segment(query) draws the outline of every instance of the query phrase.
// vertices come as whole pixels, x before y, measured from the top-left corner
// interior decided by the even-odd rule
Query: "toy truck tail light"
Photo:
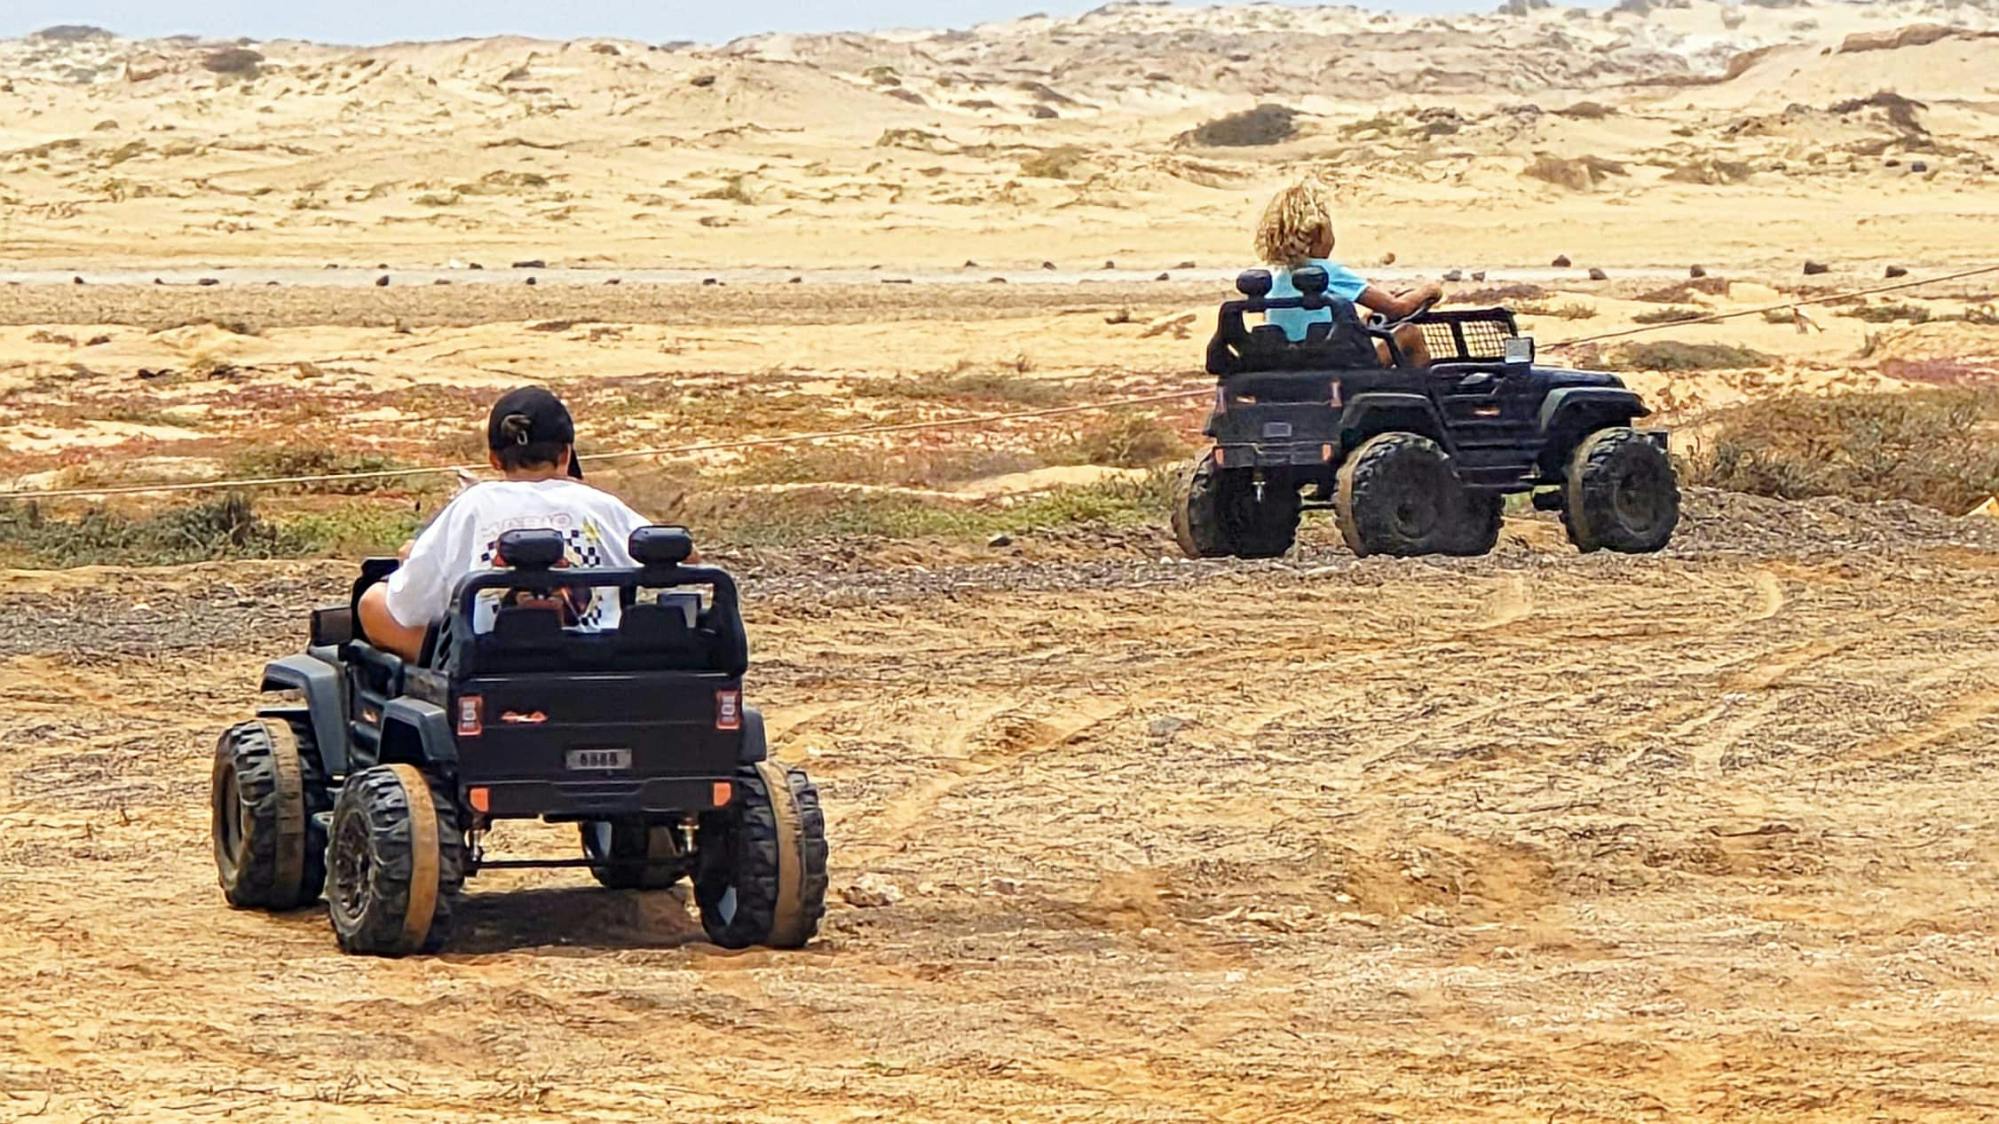
[[[483,734],[483,698],[479,696],[464,696],[458,699],[456,729],[457,735],[461,737],[477,737]]]
[[[715,697],[715,728],[719,731],[739,731],[742,727],[742,706],[741,691],[737,689],[717,690]]]

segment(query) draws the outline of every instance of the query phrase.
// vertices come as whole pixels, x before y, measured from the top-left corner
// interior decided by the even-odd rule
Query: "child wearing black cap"
[[[651,522],[617,498],[583,483],[572,417],[560,399],[542,387],[524,387],[507,393],[492,407],[487,426],[490,465],[505,479],[476,485],[459,494],[406,550],[405,562],[392,576],[364,591],[359,607],[362,628],[372,643],[412,661],[417,660],[429,624],[448,613],[451,590],[469,573],[505,564],[497,556],[497,542],[502,532],[519,529],[553,529],[565,533],[567,565],[585,568],[633,566],[627,544],[632,531]],[[616,628],[619,608],[616,597],[590,596],[586,602],[569,605],[566,623],[588,629]]]

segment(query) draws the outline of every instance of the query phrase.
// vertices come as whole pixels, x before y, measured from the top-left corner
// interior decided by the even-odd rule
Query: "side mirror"
[[[634,530],[629,541],[629,551],[634,560],[643,566],[670,566],[682,563],[692,556],[694,544],[688,528],[676,526],[649,526]]]
[[[1274,284],[1272,276],[1267,270],[1247,270],[1237,277],[1236,286],[1238,292],[1253,300],[1266,298],[1272,290]]]
[[[1292,275],[1292,282],[1301,294],[1308,297],[1322,296],[1328,291],[1330,280],[1326,271],[1322,267],[1312,266],[1295,271]]]
[[[517,570],[547,570],[553,568],[563,560],[565,552],[562,532],[546,529],[525,529],[504,532],[498,540],[498,560],[507,567]]]

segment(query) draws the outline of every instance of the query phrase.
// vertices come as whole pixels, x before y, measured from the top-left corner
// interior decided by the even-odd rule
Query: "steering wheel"
[[[1430,312],[1443,299],[1439,296],[1424,301],[1414,310],[1400,320],[1390,321],[1385,314],[1379,312],[1371,313],[1365,325],[1373,333],[1391,333],[1412,323]]]

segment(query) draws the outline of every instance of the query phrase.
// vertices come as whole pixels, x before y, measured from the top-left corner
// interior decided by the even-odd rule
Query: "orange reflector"
[[[1219,446],[1215,448],[1213,455],[1215,464],[1219,467],[1226,465],[1226,450]]]
[[[712,802],[715,807],[726,807],[731,801],[732,797],[732,783],[727,781],[718,781],[713,783],[712,792]]]
[[[475,787],[468,790],[468,801],[475,811],[482,813],[490,813],[490,789],[483,787]]]
[[[1322,446],[1322,460],[1329,462],[1333,459],[1334,449],[1331,444],[1326,444]]]

